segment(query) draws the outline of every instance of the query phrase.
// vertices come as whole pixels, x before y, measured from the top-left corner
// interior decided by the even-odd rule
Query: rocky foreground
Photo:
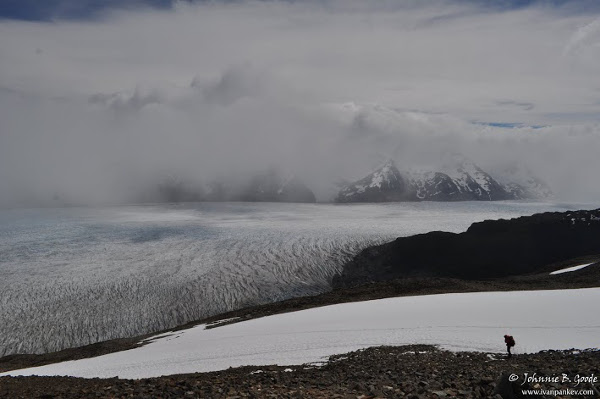
[[[518,354],[507,360],[505,355],[467,352],[457,353],[439,350],[431,346],[413,345],[396,347],[378,347],[331,357],[328,362],[322,365],[244,367],[209,373],[167,376],[158,378],[135,380],[107,379],[86,379],[59,377],[0,377],[0,397],[5,398],[241,398],[342,398],[346,399],[387,398],[444,398],[448,397],[473,398],[485,397],[500,398],[524,397],[521,389],[565,390],[566,395],[555,395],[559,397],[573,396],[573,389],[586,394],[578,397],[598,397],[597,383],[581,382],[576,387],[576,380],[584,377],[589,379],[600,374],[600,350],[545,351],[535,354]],[[571,382],[539,382],[550,377],[562,377],[564,372]],[[522,385],[526,373],[530,378],[535,372],[535,380]],[[516,375],[519,379],[509,383],[509,375]],[[502,337],[499,337],[499,349],[502,348]],[[546,397],[555,397],[546,393]]]

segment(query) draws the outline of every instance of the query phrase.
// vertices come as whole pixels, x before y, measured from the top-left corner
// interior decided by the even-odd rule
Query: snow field
[[[203,325],[187,330],[164,334],[143,347],[98,357],[9,372],[3,375],[66,375],[91,378],[96,377],[144,378],[170,374],[215,371],[237,366],[274,364],[291,365],[324,361],[331,355],[379,345],[434,344],[449,350],[499,352],[504,352],[503,334],[514,335],[517,344],[514,353],[536,352],[547,349],[600,348],[600,326],[595,317],[595,305],[600,302],[600,288],[569,290],[464,293],[394,298],[333,305],[255,319],[206,330]]]

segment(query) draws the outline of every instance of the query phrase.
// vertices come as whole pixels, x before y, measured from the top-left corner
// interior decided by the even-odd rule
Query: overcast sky
[[[186,2],[150,1],[6,1],[0,4],[0,197],[60,193],[74,200],[100,202],[124,198],[158,176],[173,174],[197,181],[279,165],[302,176],[323,200],[331,193],[332,182],[360,177],[387,158],[394,158],[401,167],[431,167],[443,152],[460,152],[488,169],[519,162],[547,181],[562,199],[600,200],[600,72],[600,8],[590,1],[554,2],[511,1],[490,2],[425,0],[237,1]]]

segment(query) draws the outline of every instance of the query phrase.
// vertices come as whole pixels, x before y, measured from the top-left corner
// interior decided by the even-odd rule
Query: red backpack
[[[505,335],[505,342],[508,346],[512,347],[515,346],[515,341],[513,337],[509,335]]]

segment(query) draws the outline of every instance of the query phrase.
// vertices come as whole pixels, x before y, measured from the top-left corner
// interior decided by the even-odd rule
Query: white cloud
[[[584,25],[575,31],[565,47],[564,52],[565,55],[570,55],[580,49],[585,42],[596,35],[600,30],[600,17],[591,22]],[[598,42],[599,37],[595,37],[595,42]]]
[[[394,156],[406,162],[425,162],[443,149],[459,150],[482,162],[524,160],[564,193],[575,193],[586,200],[600,197],[593,171],[598,170],[600,86],[597,15],[562,14],[557,10],[535,7],[502,12],[446,1],[410,2],[370,2],[352,1],[252,2],[180,4],[172,11],[120,11],[99,21],[40,23],[2,21],[0,29],[0,187],[26,187],[29,192],[61,191],[82,200],[121,198],[148,179],[166,171],[206,178],[221,173],[250,170],[280,163],[297,171],[326,196],[329,184],[341,177],[357,177],[384,157]],[[525,127],[504,129],[471,122],[521,122]],[[353,110],[336,104],[358,104]],[[526,125],[545,125],[541,130]]]

